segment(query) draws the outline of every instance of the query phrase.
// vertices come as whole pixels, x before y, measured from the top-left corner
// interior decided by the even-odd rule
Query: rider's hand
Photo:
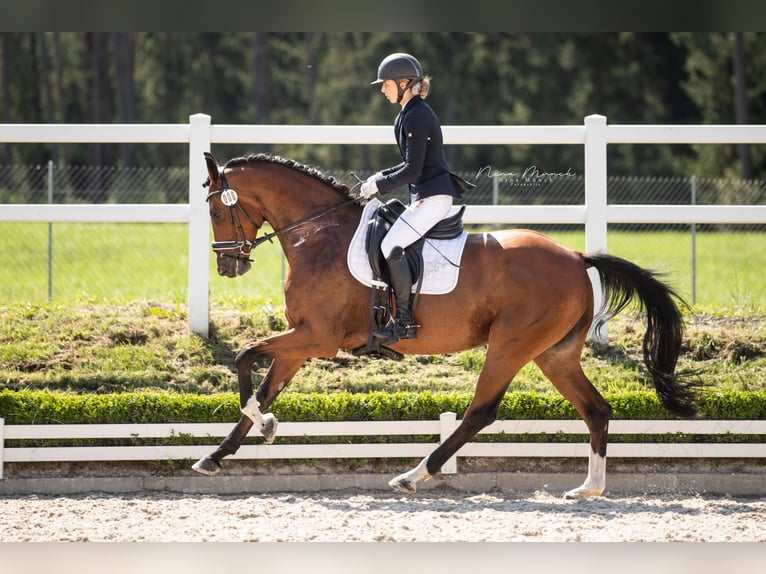
[[[367,179],[361,186],[360,191],[360,196],[365,199],[368,199],[378,193],[378,188],[375,179],[377,177],[377,173]]]

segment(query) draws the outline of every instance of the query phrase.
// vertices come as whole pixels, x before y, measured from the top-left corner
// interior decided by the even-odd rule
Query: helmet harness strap
[[[416,79],[414,78],[397,78],[395,80],[397,88],[398,94],[397,103],[400,103],[406,91],[412,87]],[[407,80],[407,84],[403,87],[402,87],[400,82],[405,79]]]

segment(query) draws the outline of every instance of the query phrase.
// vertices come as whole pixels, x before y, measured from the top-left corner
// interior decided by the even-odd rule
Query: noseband
[[[285,233],[306,223],[330,213],[343,206],[356,202],[358,198],[352,198],[323,210],[286,226],[279,230],[254,238],[254,241],[248,241],[241,223],[240,213],[256,228],[256,235],[259,227],[249,215],[238,201],[238,195],[236,191],[229,187],[224,172],[224,166],[218,169],[221,183],[221,189],[209,191],[206,197],[208,203],[213,196],[220,194],[222,203],[227,207],[230,222],[234,239],[227,241],[214,241],[211,245],[214,252],[219,253],[223,256],[239,260],[252,261],[249,254],[254,248],[267,241],[272,242],[273,238]],[[202,186],[207,188],[211,183],[209,177]]]

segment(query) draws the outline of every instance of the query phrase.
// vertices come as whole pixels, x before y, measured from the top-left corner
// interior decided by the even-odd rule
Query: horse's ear
[[[209,176],[211,182],[217,182],[219,177],[219,169],[217,161],[215,157],[209,152],[204,152],[204,155],[206,163]]]

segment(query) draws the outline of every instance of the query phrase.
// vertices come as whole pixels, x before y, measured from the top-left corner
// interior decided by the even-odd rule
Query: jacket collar
[[[410,98],[402,108],[401,112],[403,113],[407,111],[414,105],[416,101],[423,101],[421,97],[419,95],[415,95],[411,98]]]

